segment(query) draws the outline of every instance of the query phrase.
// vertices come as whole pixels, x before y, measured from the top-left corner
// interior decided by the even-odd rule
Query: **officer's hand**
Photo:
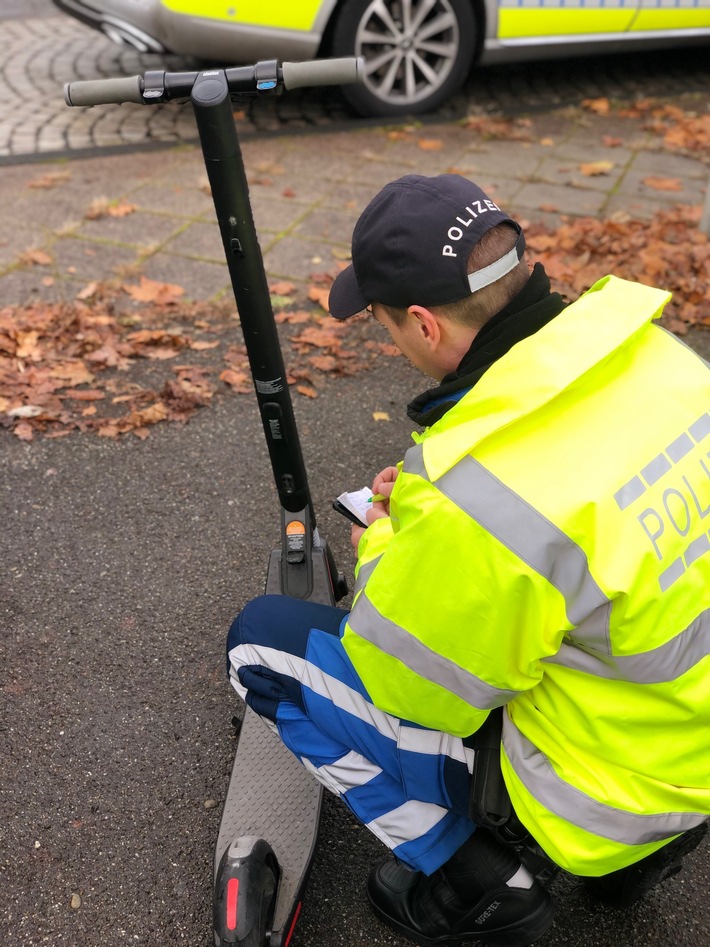
[[[385,518],[389,515],[383,508],[385,504],[382,502],[372,502],[372,508],[366,514],[368,525],[372,524],[376,519]],[[359,542],[366,528],[353,523],[351,530],[351,543],[357,552]],[[389,507],[388,501],[386,506]]]
[[[389,515],[389,501],[394,485],[399,473],[398,467],[393,466],[389,466],[375,476],[372,486],[372,492],[386,498],[382,501],[373,501],[372,507],[373,511],[379,511]],[[368,522],[372,522],[369,517],[368,513]]]

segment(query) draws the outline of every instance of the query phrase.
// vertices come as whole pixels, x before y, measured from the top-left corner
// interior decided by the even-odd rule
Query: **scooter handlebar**
[[[64,98],[67,105],[72,106],[88,106],[108,104],[119,104],[127,102],[142,104],[144,100],[142,90],[142,76],[137,76],[115,78],[77,81],[64,84]]]
[[[200,72],[170,73],[158,71],[141,76],[75,81],[64,85],[65,103],[70,106],[88,106],[125,103],[152,104],[189,96]],[[274,88],[282,84],[287,90],[303,87],[346,84],[361,81],[364,73],[364,59],[349,57],[282,64],[279,69],[277,61],[225,70],[230,92],[234,96],[259,93],[259,70],[261,66],[273,67],[273,81],[268,88]]]
[[[347,57],[343,58],[298,62],[283,62],[282,69],[284,86],[288,90],[303,87],[350,84],[362,80],[364,72],[364,58]]]

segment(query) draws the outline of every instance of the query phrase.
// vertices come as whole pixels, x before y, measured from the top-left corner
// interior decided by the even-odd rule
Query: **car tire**
[[[332,51],[334,56],[361,56],[365,61],[364,83],[342,86],[343,95],[357,112],[377,116],[411,115],[434,110],[444,103],[461,87],[471,67],[477,48],[477,26],[471,0],[345,0],[340,8],[333,32]]]

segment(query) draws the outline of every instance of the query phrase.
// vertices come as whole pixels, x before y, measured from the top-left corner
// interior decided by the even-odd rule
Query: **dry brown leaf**
[[[29,442],[33,440],[34,429],[29,423],[28,421],[21,421],[14,427],[13,434],[20,440]]]
[[[231,369],[226,369],[219,375],[219,379],[229,385],[236,393],[249,393],[254,389],[250,382],[248,374],[244,371],[238,371]]]
[[[37,360],[41,359],[42,353],[38,344],[39,340],[39,332],[35,330],[25,332],[19,331],[15,334],[16,344],[16,349],[15,354],[17,358]]]
[[[19,257],[19,262],[23,264],[46,266],[53,264],[53,258],[50,254],[43,250],[35,248],[31,248],[22,252]]]
[[[308,293],[308,298],[313,301],[318,303],[325,312],[329,312],[328,305],[328,301],[330,293],[329,289],[314,286],[310,286]]]
[[[99,219],[106,215],[109,204],[108,198],[104,197],[98,197],[92,201],[84,215],[86,219],[91,220]]]
[[[129,420],[133,426],[138,427],[158,423],[164,420],[168,417],[168,410],[165,404],[158,402],[150,406],[141,410],[133,412],[129,415]]]
[[[443,147],[443,141],[435,139],[419,139],[418,144],[419,148],[426,151],[440,151]]]
[[[293,282],[282,280],[269,284],[269,290],[271,294],[282,296],[288,296],[294,293],[296,289],[296,285]]]
[[[70,389],[62,393],[61,397],[81,401],[86,401],[90,402],[104,400],[105,398],[105,393],[96,389]]]
[[[337,370],[339,366],[337,359],[331,355],[313,355],[308,358],[309,363],[319,370],[325,372],[331,372]]]
[[[283,311],[275,314],[275,321],[279,324],[285,323],[294,324],[301,324],[312,321],[313,313],[306,311]]]
[[[203,351],[217,348],[221,344],[220,340],[211,341],[201,340],[196,340],[188,339],[188,344],[190,348],[196,351]]]
[[[109,204],[106,210],[108,216],[116,218],[121,218],[133,214],[137,209],[136,205],[126,202],[121,202],[114,204]]]
[[[71,179],[71,173],[66,169],[61,171],[52,171],[45,174],[38,178],[28,182],[27,187],[34,189],[51,189],[66,182]]]
[[[608,98],[604,97],[598,97],[600,98],[588,99],[584,99],[581,103],[582,107],[599,115],[607,115],[610,111],[610,102]]]
[[[97,281],[93,281],[88,284],[79,291],[76,296],[76,299],[81,300],[85,300],[90,298],[95,295],[98,285]]]
[[[620,147],[623,143],[623,139],[607,135],[603,135],[601,139],[602,143],[605,147],[613,148]]]
[[[184,295],[185,289],[178,285],[151,280],[142,275],[139,284],[124,284],[122,289],[137,302],[152,303],[163,306],[174,305]]]
[[[140,354],[151,360],[169,360],[177,357],[180,353],[178,348],[167,346],[148,346]]]
[[[299,393],[312,399],[318,397],[318,393],[313,387],[305,385],[296,385],[296,389]]]
[[[387,412],[383,411],[376,411],[372,413],[373,420],[378,421],[389,421],[391,420],[390,416]]]
[[[683,185],[679,179],[673,178],[666,178],[654,176],[648,176],[641,181],[646,186],[656,190],[673,191],[683,191]]]
[[[614,162],[606,160],[601,160],[592,162],[579,164],[579,171],[586,176],[593,176],[606,175],[614,168],[615,164]]]

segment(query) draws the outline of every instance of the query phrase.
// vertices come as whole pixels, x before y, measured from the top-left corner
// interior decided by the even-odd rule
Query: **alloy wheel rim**
[[[355,55],[365,58],[364,83],[377,98],[393,105],[414,104],[434,94],[443,84],[451,73],[455,63],[460,37],[458,21],[449,0],[374,0],[367,7],[358,27],[355,38]]]

